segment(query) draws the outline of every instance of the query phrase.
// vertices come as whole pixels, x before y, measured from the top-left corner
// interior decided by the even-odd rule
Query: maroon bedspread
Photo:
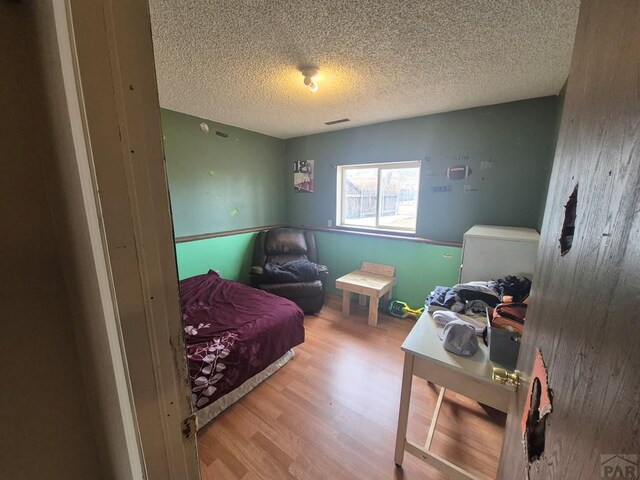
[[[211,272],[180,281],[180,287],[185,335],[192,390],[192,401],[196,408],[201,409],[234,389],[278,359],[290,349],[304,341],[303,312],[296,304],[284,298],[231,281],[220,278],[218,274]]]

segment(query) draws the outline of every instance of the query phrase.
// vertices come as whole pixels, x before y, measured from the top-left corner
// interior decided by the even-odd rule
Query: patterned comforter
[[[233,390],[285,354],[288,350],[304,341],[303,312],[296,304],[284,298],[231,281],[220,278],[214,271],[186,279],[180,282],[183,319],[192,392],[192,400],[195,407],[201,409]]]

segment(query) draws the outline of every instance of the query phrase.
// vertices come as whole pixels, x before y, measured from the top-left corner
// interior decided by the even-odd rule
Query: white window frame
[[[382,170],[408,168],[417,168],[420,179],[422,161],[418,160],[410,161],[390,162],[347,165],[338,165],[336,179],[337,183],[336,206],[336,226],[357,229],[389,232],[416,233],[418,212],[416,210],[416,224],[414,228],[392,227],[380,225],[379,220],[381,205],[383,197],[380,193],[381,181],[381,177],[380,173]],[[373,168],[378,168],[377,185],[377,196],[375,222],[375,226],[366,226],[354,224],[350,224],[345,221],[345,210],[343,207],[344,173],[346,170],[363,169],[370,169]],[[419,183],[418,188],[418,207],[421,191],[421,186]]]

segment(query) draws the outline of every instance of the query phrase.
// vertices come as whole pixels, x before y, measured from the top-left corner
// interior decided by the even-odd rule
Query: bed
[[[187,355],[193,400],[199,429],[285,364],[293,357],[292,348],[304,341],[303,312],[296,304],[289,300],[239,283],[223,279],[216,272],[210,271],[206,274],[191,277],[180,281],[180,290]]]

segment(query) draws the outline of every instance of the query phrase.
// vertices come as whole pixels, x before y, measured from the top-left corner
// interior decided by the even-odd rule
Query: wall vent
[[[350,121],[351,120],[347,118],[343,118],[343,119],[334,120],[334,121],[325,122],[325,125],[333,125]]]

